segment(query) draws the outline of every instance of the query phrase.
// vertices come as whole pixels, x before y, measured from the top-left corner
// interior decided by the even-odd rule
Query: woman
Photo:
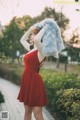
[[[24,120],[31,120],[31,119],[32,110],[36,119],[37,120],[44,120],[43,117],[42,112],[42,108],[43,106],[48,104],[48,100],[46,94],[43,82],[41,77],[38,72],[39,69],[45,58],[45,55],[42,54],[42,45],[41,41],[45,30],[45,27],[40,30],[41,31],[37,30],[34,30],[34,29],[32,26],[22,37],[20,41],[21,41],[21,44],[29,51],[26,55],[25,53],[24,60],[24,70],[21,86],[19,94],[17,99],[21,102],[25,103],[24,104],[25,112]],[[29,35],[30,36],[30,40],[30,44],[25,40],[28,39]],[[34,49],[30,50],[31,43],[32,44],[34,45]],[[36,35],[37,32],[38,32],[40,33]],[[31,37],[30,34],[32,33]]]

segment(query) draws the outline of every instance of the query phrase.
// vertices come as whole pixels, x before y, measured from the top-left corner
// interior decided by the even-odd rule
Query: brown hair
[[[33,29],[32,32],[33,33],[36,35],[40,30],[38,29]]]
[[[34,33],[34,35],[38,34],[41,29],[34,29],[33,28],[32,33]],[[42,43],[42,40],[41,41]]]

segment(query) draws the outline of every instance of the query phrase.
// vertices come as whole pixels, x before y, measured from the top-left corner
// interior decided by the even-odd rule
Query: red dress
[[[25,55],[24,58],[24,71],[21,84],[20,90],[17,98],[20,102],[24,102],[24,104],[30,106],[30,107],[37,106],[43,106],[48,104],[48,100],[46,94],[43,82],[41,77],[38,72],[41,62],[40,64],[37,56],[38,50],[36,50],[30,53]]]

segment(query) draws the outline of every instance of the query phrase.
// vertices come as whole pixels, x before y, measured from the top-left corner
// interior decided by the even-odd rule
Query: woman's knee
[[[26,105],[24,105],[25,109],[25,114],[31,114],[32,112],[32,107],[30,107]]]
[[[42,107],[34,107],[33,109],[34,115],[37,120],[43,120],[42,109]]]

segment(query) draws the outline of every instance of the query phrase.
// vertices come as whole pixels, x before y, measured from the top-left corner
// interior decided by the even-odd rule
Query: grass
[[[44,68],[53,69],[51,70],[58,71],[65,72],[65,64],[60,63],[60,64],[59,68],[56,68],[56,63],[52,62],[47,62],[44,64]],[[68,64],[67,67],[67,73],[74,73],[79,75],[80,77],[80,64]]]
[[[68,72],[72,73],[76,73],[76,74],[80,75],[80,64],[77,65],[73,64],[69,64],[68,67]]]

